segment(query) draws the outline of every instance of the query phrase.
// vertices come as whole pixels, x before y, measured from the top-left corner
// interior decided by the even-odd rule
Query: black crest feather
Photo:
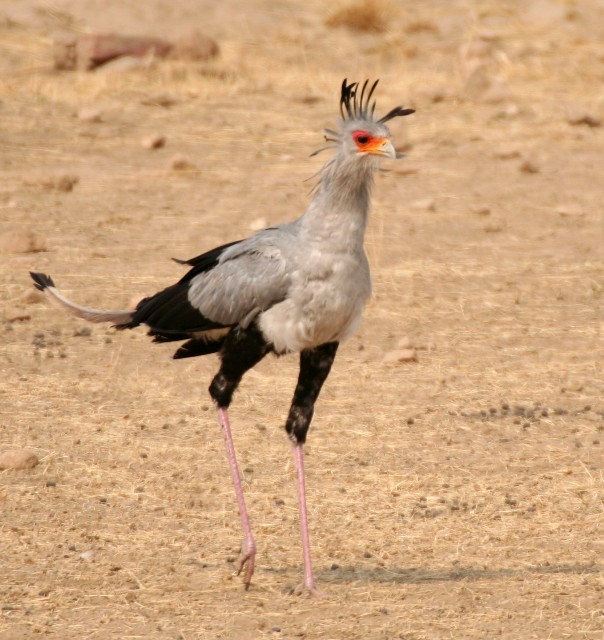
[[[361,88],[359,82],[348,83],[347,79],[344,79],[341,87],[340,110],[341,116],[343,120],[363,119],[372,119],[375,111],[376,102],[371,103],[371,98],[380,80],[376,80],[369,88],[369,80],[365,80]],[[376,122],[384,123],[396,117],[410,115],[416,110],[399,106],[393,109]]]

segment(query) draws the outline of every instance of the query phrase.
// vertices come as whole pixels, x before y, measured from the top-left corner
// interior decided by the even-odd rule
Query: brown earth
[[[603,139],[604,5],[596,1],[366,2],[360,19],[347,5],[307,1],[173,1],[19,0],[0,3],[0,291],[1,309],[0,449],[26,448],[41,460],[34,469],[0,471],[0,638],[313,639],[598,639],[604,637],[604,462],[602,346]],[[293,219],[308,203],[308,179],[323,162],[307,155],[321,144],[322,127],[334,125],[341,78],[380,77],[379,109],[402,103],[418,111],[392,127],[408,157],[379,176],[367,243],[375,289],[360,334],[343,347],[319,403],[309,440],[307,469],[314,560],[324,600],[301,598],[287,592],[300,580],[301,561],[293,466],[282,426],[296,377],[297,358],[268,359],[245,377],[231,414],[259,551],[254,585],[247,593],[232,573],[239,542],[238,520],[220,435],[206,391],[217,360],[171,361],[172,345],[152,346],[142,329],[125,334],[74,320],[33,296],[27,270],[48,272],[80,303],[120,308],[168,284],[184,272],[170,257],[186,258],[251,232],[251,227]],[[167,61],[125,71],[57,72],[52,70],[52,40],[55,32],[113,32],[174,38],[195,26],[218,41],[222,55],[210,62]],[[418,360],[385,365],[381,361],[407,335]],[[155,149],[148,141],[163,136],[166,144]]]

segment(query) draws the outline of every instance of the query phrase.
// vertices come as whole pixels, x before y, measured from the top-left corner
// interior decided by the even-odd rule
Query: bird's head
[[[398,116],[404,116],[414,113],[414,109],[405,108],[401,106],[395,107],[379,120],[374,117],[376,102],[372,100],[373,95],[379,81],[377,79],[370,87],[367,79],[362,86],[356,82],[349,84],[345,78],[341,88],[340,106],[341,120],[339,131],[327,129],[325,138],[329,145],[318,151],[313,155],[325,149],[337,148],[340,154],[349,159],[358,158],[393,158],[402,157],[402,154],[397,154],[391,140],[391,134],[385,123]]]

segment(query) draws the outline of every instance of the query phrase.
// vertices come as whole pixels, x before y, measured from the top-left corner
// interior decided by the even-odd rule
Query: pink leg
[[[308,519],[306,501],[303,445],[297,442],[294,446],[294,457],[297,475],[297,489],[299,505],[300,521],[300,526],[302,539],[304,566],[304,580],[301,586],[302,590],[318,596],[318,591],[314,580],[311,557],[310,542],[308,527]]]
[[[245,567],[244,580],[245,588],[248,590],[254,571],[256,551],[256,547],[244,498],[232,435],[227,410],[221,407],[217,408],[218,419],[221,427],[225,442],[232,480],[237,500],[244,536],[238,566],[238,570],[237,574],[239,575]]]

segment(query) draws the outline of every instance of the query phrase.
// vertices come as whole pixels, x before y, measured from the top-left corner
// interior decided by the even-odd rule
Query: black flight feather
[[[173,357],[175,359],[182,359],[190,357],[194,357],[207,355],[218,352],[222,346],[225,338],[214,340],[190,339],[178,348]]]
[[[225,325],[213,321],[207,318],[189,302],[188,293],[191,280],[199,274],[212,270],[218,263],[221,254],[228,248],[238,243],[238,241],[223,245],[186,261],[176,261],[182,264],[186,264],[193,267],[177,283],[168,287],[152,296],[143,299],[138,303],[130,321],[119,325],[115,328],[122,329],[132,328],[144,324],[150,327],[150,335],[170,341],[190,338],[192,333],[225,327]]]

